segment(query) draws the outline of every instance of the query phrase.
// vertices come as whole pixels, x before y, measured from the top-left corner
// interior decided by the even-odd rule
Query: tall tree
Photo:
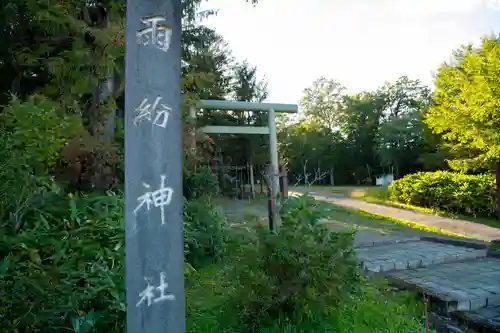
[[[401,77],[394,83],[387,83],[377,91],[377,95],[384,100],[384,103],[377,143],[377,148],[382,166],[391,168],[397,177],[399,176],[401,169],[405,164],[411,167],[419,161],[420,149],[423,143],[422,132],[424,127],[421,121],[422,111],[427,108],[430,102],[430,89],[421,84],[419,80],[411,80],[407,77]]]
[[[263,101],[267,96],[267,84],[265,80],[259,78],[257,68],[244,61],[240,63],[225,61],[227,62],[220,61],[221,65],[225,63],[224,67],[225,73],[223,86],[226,90],[225,95],[216,97],[216,99],[228,99],[240,101],[257,102]],[[215,140],[217,147],[217,151],[222,153],[218,156],[227,163],[235,165],[244,165],[248,163],[264,164],[268,162],[268,137],[255,135],[226,134],[224,135],[214,135]],[[215,110],[208,110],[199,117],[199,125],[254,126],[266,126],[268,122],[267,113],[263,112],[245,111],[232,112]]]
[[[489,169],[495,165],[497,172],[497,191],[500,195],[500,150],[500,83],[498,79],[500,75],[500,40],[494,36],[483,38],[479,48],[462,48],[460,53],[456,53],[454,63],[441,65],[436,76],[436,90],[433,95],[434,99],[434,104],[426,114],[426,122],[431,129],[445,140],[457,157],[450,161],[450,167],[463,172]],[[500,219],[500,206],[498,212]]]
[[[345,88],[335,80],[322,77],[313,82],[312,86],[304,90],[300,103],[306,117],[309,121],[328,128],[332,131],[338,124],[338,119],[339,115],[338,110],[342,108]]]
[[[421,80],[412,80],[405,76],[403,76],[393,83],[387,82],[376,92],[385,99],[384,113],[384,117],[389,118],[411,113],[421,110],[429,106],[430,100],[430,89],[419,81]]]
[[[345,105],[340,115],[341,122],[340,130],[347,142],[352,160],[357,162],[352,171],[357,182],[371,184],[374,170],[378,165],[376,151],[376,140],[379,129],[379,124],[382,112],[383,101],[376,94],[370,93],[362,93],[345,97]]]

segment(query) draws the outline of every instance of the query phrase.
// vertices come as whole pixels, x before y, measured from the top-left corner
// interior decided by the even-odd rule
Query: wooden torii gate
[[[276,113],[298,113],[298,106],[295,104],[287,104],[265,103],[238,101],[212,100],[202,100],[197,103],[195,107],[190,108],[190,119],[194,122],[196,118],[197,110],[202,109],[236,111],[261,111],[268,113],[268,126],[206,126],[202,128],[203,132],[207,134],[252,134],[269,135],[270,151],[270,182],[271,190],[269,210],[270,224],[270,228],[274,229],[275,225],[274,221],[277,221],[276,206],[276,199],[278,195],[280,187],[280,175],[277,142]],[[253,172],[250,177],[253,178]],[[254,179],[251,179],[252,184]]]

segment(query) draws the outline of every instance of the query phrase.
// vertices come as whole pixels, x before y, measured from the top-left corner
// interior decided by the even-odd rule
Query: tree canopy
[[[453,152],[454,158],[450,160],[450,165],[455,169],[462,171],[475,171],[487,169],[500,161],[500,78],[500,40],[495,37],[485,37],[478,48],[464,47],[455,52],[455,57],[452,63],[443,64],[439,69],[436,76],[436,90],[433,94],[433,104],[425,116],[425,123],[444,140],[445,146]]]
[[[430,103],[430,89],[417,80],[413,80],[403,76],[393,83],[387,82],[374,91],[348,94],[342,84],[335,80],[321,77],[304,90],[300,105],[303,119],[297,124],[282,126],[282,154],[296,178],[304,179],[305,175],[319,169],[330,175],[323,178],[322,182],[341,184],[371,184],[376,174],[393,172],[397,176],[423,169],[433,163],[427,163],[436,146],[424,133],[427,127],[422,123],[422,115]]]

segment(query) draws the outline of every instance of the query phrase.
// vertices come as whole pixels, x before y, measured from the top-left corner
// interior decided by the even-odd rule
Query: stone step
[[[449,263],[417,269],[410,269],[386,273],[392,282],[398,281],[402,283],[407,287],[420,291],[427,295],[438,299],[445,303],[447,309],[446,312],[463,311],[471,311],[483,308],[495,307],[500,305],[500,259],[490,258],[484,258],[459,262]]]
[[[364,269],[369,272],[388,272],[396,270],[403,270],[421,268],[439,264],[447,263],[486,257],[487,249],[477,249],[454,245],[427,241],[407,240],[405,241],[367,247],[356,248],[356,252],[361,262]]]
[[[457,312],[453,313],[453,319],[468,326],[472,332],[491,333],[496,333],[500,332],[500,305],[495,307],[482,308],[473,311]]]

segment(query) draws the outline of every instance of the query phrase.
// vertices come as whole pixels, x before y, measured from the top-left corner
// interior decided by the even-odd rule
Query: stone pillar
[[[181,0],[127,0],[126,28],[125,113],[125,225],[126,247],[126,280],[127,333],[185,333],[184,274],[182,156],[181,61]]]

